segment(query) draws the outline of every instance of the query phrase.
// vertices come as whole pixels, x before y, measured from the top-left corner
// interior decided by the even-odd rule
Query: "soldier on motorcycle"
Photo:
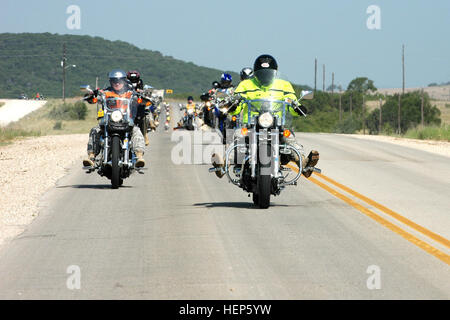
[[[144,90],[144,86],[143,81],[140,74],[138,70],[134,70],[132,71],[128,71],[127,74],[127,78],[131,83],[132,86],[134,90],[139,92]],[[156,130],[156,127],[153,115],[149,112],[146,112],[146,114],[144,118],[147,122],[149,127],[153,130]],[[149,141],[148,132],[146,131],[142,132],[145,140],[145,145],[147,146],[149,145]],[[145,105],[143,105],[142,108],[145,109]]]
[[[132,71],[128,71],[127,74],[127,78],[131,83],[132,86],[134,90],[139,91],[139,90],[143,90],[143,82],[138,71],[134,70]]]
[[[289,112],[292,116],[296,117],[306,112],[306,108],[299,104],[292,85],[287,81],[276,78],[278,66],[275,58],[269,55],[261,55],[255,60],[254,67],[254,77],[245,80],[240,83],[234,92],[235,96],[239,96],[247,100],[269,98],[280,100],[290,99],[298,108],[289,108]],[[296,142],[294,134],[291,129],[291,133],[288,138],[281,134],[280,142],[290,145],[300,151],[302,157],[302,161],[303,169],[306,167],[314,167],[317,163],[319,159],[319,155],[318,151],[312,150],[306,159],[303,147]],[[245,103],[241,103],[233,106],[229,109],[229,114],[234,115],[238,115],[243,109],[243,123],[248,124],[248,107]],[[224,166],[223,159],[217,154],[213,154],[212,162],[215,168]],[[297,154],[293,153],[290,160],[299,164],[299,160]],[[313,171],[304,172],[305,177],[309,178]],[[220,179],[224,174],[220,171],[217,171],[216,174]]]
[[[108,76],[109,76],[110,87],[103,90],[103,92],[107,98],[109,97],[130,98],[133,93],[131,86],[127,80],[126,73],[122,70],[117,69],[110,72]],[[89,136],[89,139],[87,147],[88,158],[82,161],[84,167],[94,166],[95,158],[100,149],[99,142],[100,144],[100,138],[103,132],[103,128],[102,129],[99,124],[91,129]],[[140,130],[137,126],[134,126],[131,134],[131,147],[137,158],[135,165],[138,168],[145,166],[145,161],[143,158],[145,146],[144,138]],[[94,103],[94,95],[88,93],[88,103],[93,104]]]

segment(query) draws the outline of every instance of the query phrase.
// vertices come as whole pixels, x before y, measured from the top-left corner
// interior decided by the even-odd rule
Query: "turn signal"
[[[288,138],[291,134],[290,130],[284,130],[283,132],[283,136],[287,138],[287,136]]]
[[[236,120],[236,116],[233,116],[232,119],[233,122],[237,121]]]
[[[149,100],[146,104],[146,106],[150,106],[151,104],[151,102]]]
[[[138,98],[137,101],[140,105],[142,102],[142,98]]]
[[[241,129],[241,133],[244,137],[245,136],[248,134],[248,128],[243,128]]]
[[[96,98],[94,98],[92,99],[93,103],[97,103],[98,101],[98,99]]]

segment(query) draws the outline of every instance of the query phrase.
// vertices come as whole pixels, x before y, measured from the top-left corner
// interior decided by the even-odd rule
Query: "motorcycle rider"
[[[132,87],[127,80],[126,74],[123,70],[115,69],[108,74],[110,85],[111,86],[103,90],[102,90],[106,98],[110,97],[129,98],[133,95]],[[99,151],[99,144],[101,135],[104,129],[97,125],[90,130],[89,139],[87,147],[88,158],[83,161],[83,166],[87,167],[90,166],[94,166],[94,163],[96,155]],[[134,126],[131,134],[131,148],[135,153],[137,160],[135,164],[137,168],[145,167],[145,161],[143,158],[145,146],[144,138],[140,130],[137,126]],[[88,94],[87,102],[91,104],[95,103],[93,94]]]
[[[234,88],[232,84],[232,77],[231,75],[227,73],[223,73],[221,76],[220,85],[219,89],[229,89]]]
[[[243,98],[248,100],[268,98],[279,100],[291,99],[296,108],[289,107],[289,111],[292,116],[296,117],[306,112],[306,108],[299,103],[294,90],[290,82],[276,78],[278,65],[274,57],[265,54],[260,56],[255,60],[253,69],[254,71],[254,77],[243,81],[239,84],[234,93],[235,97],[239,95]],[[302,170],[306,167],[314,167],[317,163],[319,159],[319,154],[317,150],[312,150],[306,159],[302,145],[297,144],[294,134],[291,129],[290,137],[280,136],[280,143],[285,143],[299,150],[302,157]],[[229,114],[234,115],[238,115],[243,109],[243,123],[248,124],[248,105],[241,103],[233,106],[229,110]],[[224,167],[223,159],[217,154],[212,154],[212,162],[214,167]],[[298,155],[292,151],[291,159],[299,165]],[[216,171],[216,174],[220,179],[223,175],[223,171]],[[305,177],[309,178],[313,171],[304,172]]]
[[[143,81],[140,74],[138,70],[127,71],[127,78],[131,83],[132,86],[135,91],[140,92],[144,90],[144,86]],[[145,120],[148,124],[151,129],[156,130],[156,127],[155,122],[153,116],[149,111],[145,116]],[[147,146],[149,145],[149,141],[148,132],[144,132],[146,133],[143,133],[145,141],[145,145]],[[141,107],[145,108],[145,105]]]
[[[232,77],[229,73],[224,73],[221,75],[220,86],[216,91],[216,96],[219,97],[223,98],[223,97],[232,95],[235,89],[232,83]],[[227,124],[227,115],[220,111],[216,104],[215,110],[215,114],[218,120],[218,128],[222,134],[223,136],[223,141],[225,141],[225,132]]]
[[[133,87],[133,89],[137,91],[142,90],[143,90],[143,82],[140,75],[139,71],[135,70],[133,70],[127,72],[127,78],[131,83]]]
[[[195,105],[194,100],[192,96],[188,96],[187,101],[186,107],[185,108],[186,110],[184,114],[182,119],[178,122],[178,128],[184,127],[183,126],[185,121],[186,121],[187,117],[187,111],[192,109],[196,115],[197,111],[196,104]],[[180,103],[180,107],[182,106]]]

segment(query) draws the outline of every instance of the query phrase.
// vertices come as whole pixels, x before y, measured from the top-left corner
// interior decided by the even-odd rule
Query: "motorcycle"
[[[287,107],[298,108],[293,101],[265,99],[246,100],[239,98],[232,103],[245,103],[248,107],[248,123],[239,130],[234,130],[233,142],[226,150],[224,160],[224,167],[210,168],[210,172],[222,171],[226,175],[230,182],[247,192],[253,194],[253,203],[263,209],[270,207],[270,195],[278,196],[286,186],[295,185],[303,172],[310,171],[322,172],[319,168],[309,167],[302,170],[302,159],[300,151],[294,147],[285,143],[280,143],[280,136],[288,137],[292,134],[289,129],[292,118]],[[299,161],[299,169],[290,165],[291,153],[297,154]],[[301,99],[312,99],[313,91],[302,91]],[[304,116],[307,115],[300,109]],[[290,176],[294,171],[294,177]]]
[[[151,107],[153,103],[151,97],[148,96],[142,93],[135,92],[138,97],[137,101],[138,103],[136,116],[134,122],[135,120],[136,125],[140,128],[142,135],[145,137],[148,132],[151,131],[151,127],[149,122],[148,119],[150,112],[150,107]]]
[[[229,128],[230,120],[228,116],[228,107],[226,107],[227,103],[231,98],[234,90],[230,88],[226,89],[218,89],[215,93],[213,97],[216,103],[215,105],[216,107],[215,113],[217,120],[217,126],[222,136],[222,143],[226,145],[227,133],[227,129],[232,129]]]
[[[213,97],[209,94],[208,93],[204,93],[200,98],[201,99],[203,103],[201,108],[201,112],[203,123],[213,129],[217,128],[216,127],[216,122],[215,109]]]
[[[196,126],[196,117],[197,115],[194,109],[187,109],[185,113],[184,122],[184,127],[188,130],[195,130]]]
[[[139,93],[133,92],[130,98],[106,97],[102,91],[97,90],[93,90],[88,86],[82,86],[81,90],[88,93],[94,100],[97,104],[97,108],[99,124],[102,129],[102,134],[98,146],[99,150],[94,151],[101,156],[96,158],[94,167],[84,167],[88,174],[96,170],[100,176],[104,176],[111,180],[112,189],[116,189],[123,184],[123,180],[131,175],[135,170],[140,172],[140,169],[135,168],[136,158],[130,147],[130,139],[133,127],[135,122],[132,117],[132,108],[137,108],[138,104],[142,103],[142,98]],[[89,96],[83,99],[87,100]]]

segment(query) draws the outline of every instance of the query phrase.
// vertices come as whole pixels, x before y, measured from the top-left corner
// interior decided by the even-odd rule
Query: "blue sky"
[[[401,87],[401,45],[405,44],[406,87],[424,86],[432,82],[450,82],[450,0],[425,0],[337,0],[295,1],[281,0],[239,1],[235,0],[219,1],[194,0],[190,1],[108,1],[98,0],[46,1],[2,0],[0,6],[0,32],[44,32],[98,36],[111,40],[123,40],[142,48],[160,51],[164,54],[200,65],[226,70],[238,71],[245,66],[251,66],[258,55],[264,53],[272,54],[277,58],[283,77],[295,83],[314,85],[314,58],[318,59],[318,87],[322,88],[322,64],[326,65],[326,85],[331,84],[331,72],[335,72],[335,83],[346,87],[349,81],[358,76],[366,76],[375,81],[378,88]],[[80,30],[69,30],[65,22],[69,17],[65,10],[71,5],[78,5],[81,11]],[[381,30],[368,30],[366,23],[370,15],[365,12],[371,4],[380,7]]]

